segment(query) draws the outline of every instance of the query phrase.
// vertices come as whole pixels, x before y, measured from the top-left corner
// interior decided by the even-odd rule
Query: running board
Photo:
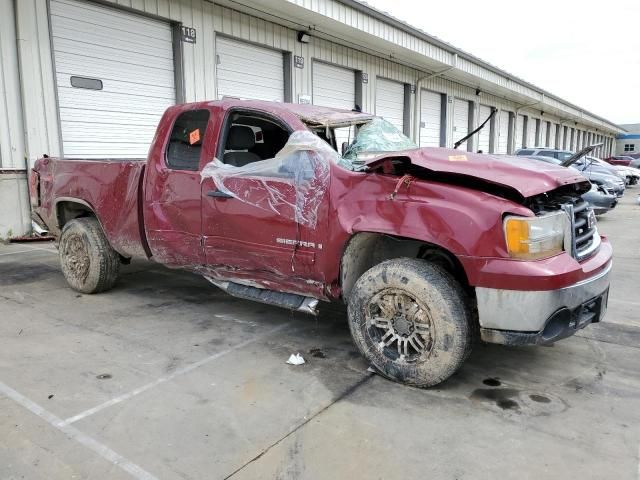
[[[209,277],[204,277],[209,281],[227,293],[235,297],[255,301],[266,304],[277,306],[291,310],[298,311],[310,314],[314,316],[318,314],[317,308],[319,300],[314,298],[290,293],[281,292],[244,285],[228,281],[219,281]]]

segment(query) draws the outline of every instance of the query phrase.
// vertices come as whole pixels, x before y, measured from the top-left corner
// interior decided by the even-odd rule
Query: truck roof
[[[352,124],[363,123],[375,117],[374,115],[353,110],[339,109],[308,104],[301,104],[255,100],[244,100],[233,98],[226,98],[219,100],[184,104],[183,107],[190,108],[201,108],[205,106],[216,106],[226,110],[233,107],[244,107],[270,111],[275,113],[282,112],[287,112],[292,113],[298,117],[304,122],[309,125],[328,126],[339,126]]]

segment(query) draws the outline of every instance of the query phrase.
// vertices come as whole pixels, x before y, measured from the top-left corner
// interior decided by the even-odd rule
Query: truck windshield
[[[358,128],[354,138],[343,153],[344,158],[355,163],[362,163],[378,155],[390,152],[395,152],[419,148],[416,144],[402,133],[392,124],[382,118],[377,117],[362,125]]]
[[[414,142],[397,129],[394,125],[379,116],[365,122],[347,126],[323,127],[312,128],[315,133],[329,143],[341,154],[342,160],[339,164],[347,169],[357,169],[370,159],[388,152],[395,152],[419,148]]]

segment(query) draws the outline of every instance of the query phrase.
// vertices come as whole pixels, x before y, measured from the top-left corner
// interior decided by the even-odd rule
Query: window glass
[[[630,152],[635,150],[635,145],[633,144],[625,144],[624,147],[624,151],[626,152]]]
[[[166,158],[166,163],[169,168],[181,170],[192,170],[197,171],[199,167],[200,156],[210,113],[205,109],[185,112],[179,115],[174,124],[167,149]]]

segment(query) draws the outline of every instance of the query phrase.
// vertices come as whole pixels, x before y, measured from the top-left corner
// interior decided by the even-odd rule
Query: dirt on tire
[[[62,271],[69,285],[76,291],[87,294],[98,293],[112,288],[117,280],[121,263],[119,254],[112,249],[97,219],[93,217],[83,217],[69,221],[62,230],[58,247]]]
[[[455,373],[470,354],[474,341],[474,320],[467,296],[462,286],[445,270],[441,267],[420,259],[402,258],[385,261],[373,267],[362,275],[356,283],[348,302],[349,323],[352,336],[359,350],[380,374],[395,381],[419,387],[427,387],[439,384]],[[412,299],[408,306],[406,300],[383,300],[389,304],[379,309],[380,299],[386,296],[392,299]],[[408,314],[403,317],[402,311]]]

